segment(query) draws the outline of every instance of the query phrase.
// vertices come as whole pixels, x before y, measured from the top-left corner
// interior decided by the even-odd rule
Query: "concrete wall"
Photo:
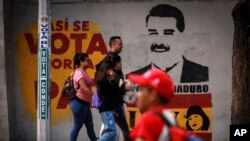
[[[52,6],[53,31],[52,36],[52,64],[51,123],[51,140],[68,140],[73,121],[72,115],[66,100],[60,97],[60,93],[65,77],[71,73],[72,58],[75,52],[87,52],[92,60],[93,66],[87,71],[92,78],[94,74],[94,65],[100,61],[108,50],[108,41],[111,35],[119,35],[123,38],[124,48],[122,54],[124,74],[126,74],[144,67],[152,63],[163,69],[178,61],[183,62],[169,72],[175,81],[177,97],[169,107],[173,112],[178,113],[178,120],[184,127],[187,120],[182,118],[187,112],[190,106],[198,104],[208,116],[210,123],[209,128],[203,131],[196,131],[201,134],[215,141],[220,140],[229,140],[230,111],[231,103],[231,76],[232,72],[231,63],[233,31],[233,22],[231,16],[232,9],[236,1],[155,1],[133,2],[121,2],[111,3],[110,1],[69,3],[65,4],[56,2]],[[36,86],[37,74],[36,70],[37,62],[36,42],[37,32],[37,2],[17,0],[14,4],[13,22],[14,48],[11,50],[14,55],[13,70],[17,70],[11,83],[15,86],[12,90],[11,96],[15,97],[14,106],[11,123],[16,128],[12,130],[12,140],[36,140]],[[175,31],[173,36],[153,36],[149,35],[148,28],[154,28],[159,30],[166,29],[166,25],[171,26],[171,21],[162,21],[158,19],[151,21],[146,28],[146,17],[154,6],[162,4],[168,4],[177,7],[183,14],[185,22],[185,29],[182,33],[174,26],[172,27]],[[208,70],[208,76],[202,76],[203,80],[196,79],[185,81],[180,79],[183,72],[180,72],[184,63],[181,57],[183,55],[188,60]],[[153,42],[167,44],[171,47],[169,52],[163,52],[159,53],[151,52],[150,47]],[[95,123],[95,132],[99,132],[101,122],[99,114],[96,109],[92,109]],[[139,115],[136,108],[130,107],[128,110],[128,119],[131,124],[131,119],[137,120]],[[87,140],[86,130],[84,127],[79,135],[79,140]],[[185,89],[193,86],[205,88],[204,89],[194,91]],[[83,27],[78,31],[78,26]],[[196,71],[195,76],[200,76]],[[132,113],[136,114],[132,119]]]
[[[7,97],[7,87],[6,78],[6,74],[5,59],[6,61],[5,54],[5,40],[4,29],[5,25],[4,20],[4,8],[3,1],[0,1],[0,61],[0,95],[1,99],[0,106],[0,133],[1,131],[0,139],[1,141],[5,141],[9,140],[9,135],[10,137],[9,130],[8,108]]]

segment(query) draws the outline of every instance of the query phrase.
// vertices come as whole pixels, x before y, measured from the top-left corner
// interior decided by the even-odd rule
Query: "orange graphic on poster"
[[[210,93],[207,93],[203,94],[176,94],[169,102],[166,106],[166,108],[170,110],[175,118],[178,125],[183,128],[196,134],[206,141],[211,141],[212,137],[212,110],[211,95]],[[134,106],[136,105],[131,105],[127,107],[126,114],[127,121],[129,126],[130,130],[133,130],[134,127],[142,115],[142,113],[140,113],[139,109]]]
[[[58,121],[66,118],[70,113],[68,105],[68,100],[61,97],[61,92],[64,82],[65,78],[71,74],[73,66],[72,58],[76,52],[85,52],[89,54],[90,62],[90,67],[87,71],[91,78],[94,78],[95,64],[99,63],[108,51],[107,46],[104,41],[101,32],[101,27],[96,23],[91,21],[77,20],[70,22],[68,18],[62,20],[53,20],[51,28],[52,31],[51,36],[51,103],[51,122],[54,126]],[[18,73],[20,90],[21,100],[23,104],[24,108],[23,115],[31,119],[35,122],[36,118],[37,94],[37,77],[38,79],[37,70],[37,51],[38,53],[37,40],[38,37],[37,32],[37,23],[33,23],[33,24],[22,32],[18,34],[16,41],[16,52]]]
[[[209,121],[209,124],[206,123],[206,127],[208,128],[200,129],[203,125],[204,119],[203,117],[198,115],[199,114],[194,114],[192,117],[191,115],[187,117],[188,108],[179,108],[177,109],[169,109],[173,114],[174,115],[179,126],[190,131],[192,131],[202,133],[210,133],[211,131],[211,125],[210,121],[212,120],[211,114],[212,116],[212,112],[211,108],[202,108],[205,114],[206,116],[207,114],[207,119],[205,119]],[[133,107],[129,107],[128,106],[126,116],[127,114],[127,121],[131,130],[132,130],[136,123],[139,119],[142,114],[139,112],[138,108]],[[198,118],[195,117],[197,116]],[[188,127],[189,126],[191,127]]]

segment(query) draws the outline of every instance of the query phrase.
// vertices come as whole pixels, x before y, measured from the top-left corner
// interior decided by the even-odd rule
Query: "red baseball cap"
[[[128,75],[128,79],[129,79],[135,83],[136,83],[142,86],[147,86],[157,91],[160,95],[168,100],[174,95],[174,84],[170,76],[165,72],[159,69],[153,68],[140,75],[138,74],[130,74]]]

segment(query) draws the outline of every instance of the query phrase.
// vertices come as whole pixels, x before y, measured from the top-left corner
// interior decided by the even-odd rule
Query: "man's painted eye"
[[[156,29],[148,29],[149,35],[158,35],[158,33]]]
[[[165,30],[164,31],[164,35],[174,35],[174,32],[176,32],[172,29],[167,29]]]
[[[158,32],[150,32],[149,35],[158,35]]]

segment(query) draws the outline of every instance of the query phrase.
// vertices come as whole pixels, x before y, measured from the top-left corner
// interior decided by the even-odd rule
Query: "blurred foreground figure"
[[[170,111],[166,109],[166,105],[171,98],[174,94],[174,85],[172,80],[169,75],[162,71],[156,68],[152,68],[141,75],[135,74],[130,74],[128,77],[130,80],[139,85],[139,89],[137,93],[137,106],[143,114],[142,116],[131,133],[130,136],[133,141],[169,141],[169,128],[165,124],[163,120],[155,113],[162,113],[167,120],[173,125],[177,125],[174,117]]]

